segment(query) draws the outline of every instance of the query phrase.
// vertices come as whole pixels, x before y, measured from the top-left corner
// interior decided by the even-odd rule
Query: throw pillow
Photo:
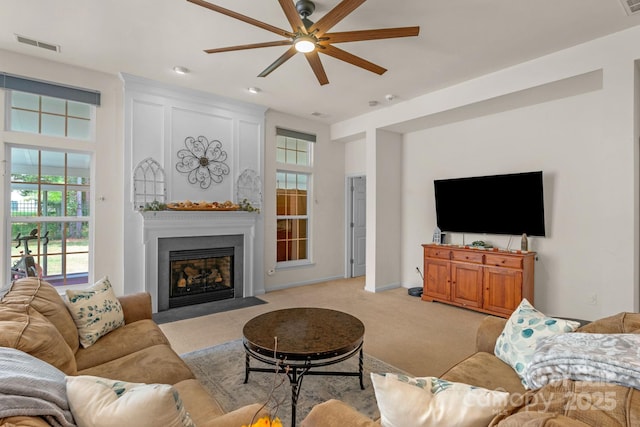
[[[78,427],[118,427],[125,426],[148,427],[195,427],[177,391],[173,386],[165,384],[153,384],[131,383],[92,376],[69,376],[67,380],[67,394],[72,414]]]
[[[67,299],[66,303],[77,327],[80,343],[85,348],[91,346],[101,337],[115,329],[124,325],[124,314],[120,303],[116,297],[108,277],[104,277],[89,288],[82,290],[66,290]]]
[[[513,368],[520,378],[525,388],[532,388],[527,384],[525,376],[526,369],[532,358],[536,348],[536,344],[538,339],[562,333],[573,332],[580,326],[580,322],[549,317],[536,309],[524,298],[521,303],[511,315],[496,342],[494,352],[496,356]]]
[[[501,412],[508,404],[509,393],[501,391],[494,391],[461,383],[451,382],[434,377],[422,377],[414,378],[402,375],[388,373],[383,375],[372,373],[371,377],[381,417],[380,421],[383,427],[429,427],[433,426],[486,427],[495,415]]]

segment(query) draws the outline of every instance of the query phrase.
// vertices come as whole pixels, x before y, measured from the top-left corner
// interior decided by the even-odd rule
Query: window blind
[[[99,91],[75,87],[14,75],[0,71],[0,88],[2,88],[30,93],[69,100],[99,106],[101,95]]]
[[[304,140],[315,143],[316,141],[316,136],[314,135],[296,131],[276,127],[276,134],[279,136],[289,137]]]

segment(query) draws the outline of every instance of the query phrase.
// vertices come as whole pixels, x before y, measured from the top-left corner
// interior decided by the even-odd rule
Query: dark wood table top
[[[264,356],[277,359],[298,360],[315,360],[326,359],[343,355],[362,346],[364,331],[364,325],[360,320],[349,314],[334,310],[322,308],[290,308],[265,313],[248,321],[243,328],[243,333],[245,345],[249,350]],[[274,354],[276,343],[275,337],[277,337],[277,354]]]

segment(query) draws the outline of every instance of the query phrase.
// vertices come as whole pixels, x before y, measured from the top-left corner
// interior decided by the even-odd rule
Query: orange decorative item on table
[[[283,426],[279,418],[276,417],[275,419],[271,420],[270,417],[266,416],[259,419],[254,423],[250,425],[244,425],[241,427],[283,427]]]

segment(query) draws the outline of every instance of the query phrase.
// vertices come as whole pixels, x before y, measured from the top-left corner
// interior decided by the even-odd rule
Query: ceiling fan
[[[419,26],[329,33],[329,30],[367,0],[344,0],[315,23],[308,19],[315,9],[315,4],[309,0],[298,0],[294,6],[293,0],[278,0],[293,30],[288,31],[202,0],[187,0],[187,1],[258,27],[285,37],[285,40],[249,44],[204,50],[207,54],[277,46],[290,46],[287,51],[257,76],[265,77],[300,51],[304,54],[321,86],[330,83],[320,59],[319,52],[381,75],[388,70],[382,67],[336,47],[332,44],[347,42],[417,36],[420,30]]]

